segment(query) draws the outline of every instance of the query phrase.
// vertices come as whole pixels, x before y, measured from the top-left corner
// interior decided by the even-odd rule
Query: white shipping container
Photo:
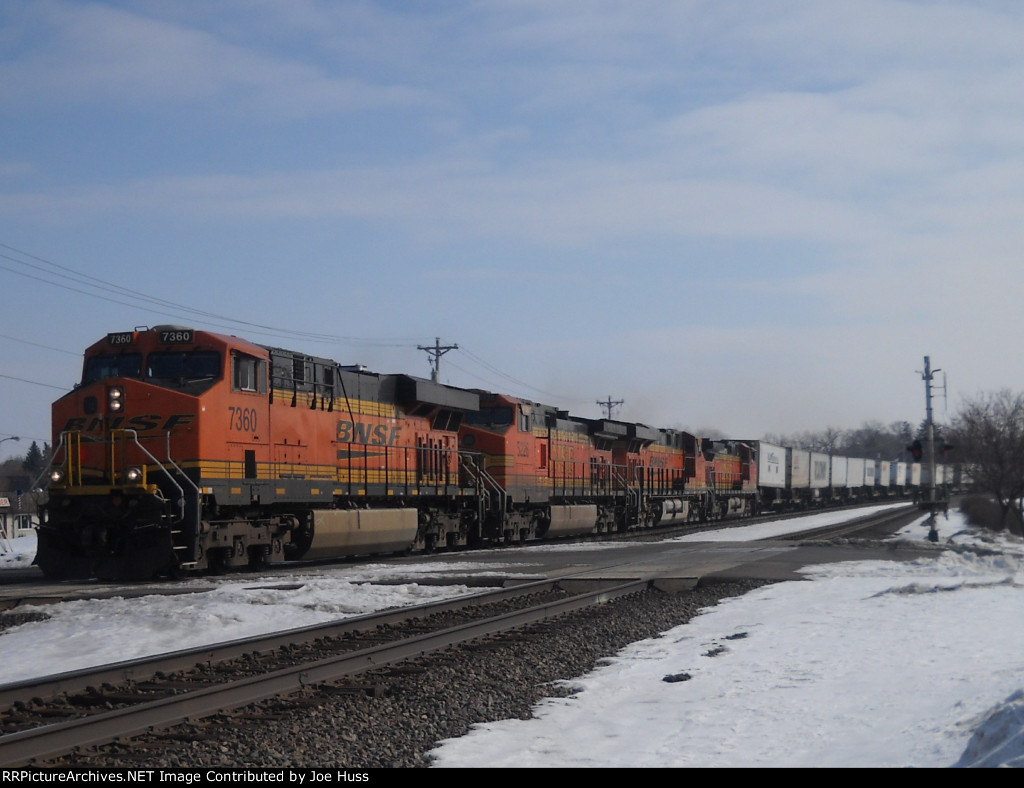
[[[927,465],[922,464],[921,469],[921,484],[925,485],[929,485],[930,476],[929,469]],[[936,465],[936,484],[941,486],[944,482],[944,466],[940,465]]]
[[[867,458],[864,462],[864,485],[867,487],[874,487],[876,482],[876,462]]]
[[[811,456],[809,452],[803,450],[793,449],[791,452],[790,464],[791,476],[791,489],[807,489],[811,484]]]
[[[892,463],[889,461],[879,461],[876,471],[876,484],[881,487],[886,487],[890,486],[891,476],[891,467]]]
[[[908,466],[908,473],[907,484],[911,486],[920,486],[922,476],[920,463],[913,463]]]
[[[758,485],[762,487],[784,488],[786,481],[786,449],[772,444],[761,441],[759,445],[758,470]]]
[[[849,488],[858,488],[863,487],[865,478],[865,460],[858,458],[847,458],[847,477],[846,486]]]
[[[907,480],[907,462],[896,462],[890,464],[890,482],[893,486],[902,487],[906,486]]]
[[[824,489],[828,487],[830,482],[831,463],[829,455],[818,453],[811,453],[810,458],[810,485],[812,489]]]
[[[831,488],[845,488],[847,484],[848,464],[847,458],[833,456],[831,459]]]

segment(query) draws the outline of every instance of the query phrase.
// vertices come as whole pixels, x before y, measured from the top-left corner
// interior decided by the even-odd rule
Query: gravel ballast
[[[765,584],[758,580],[707,585],[678,595],[650,591],[587,609],[500,639],[471,644],[409,662],[360,675],[348,684],[311,688],[302,695],[263,703],[158,734],[69,756],[45,765],[177,768],[220,767],[317,767],[350,768],[425,767],[432,763],[428,754],[440,740],[464,735],[476,723],[513,718],[530,719],[533,706],[543,698],[572,695],[571,679],[581,676],[630,643],[655,636],[675,626],[686,623],[702,609]]]

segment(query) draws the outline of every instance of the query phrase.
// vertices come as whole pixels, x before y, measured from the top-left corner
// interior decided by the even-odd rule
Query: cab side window
[[[267,389],[266,378],[266,361],[240,353],[233,353],[232,358],[232,381],[234,390],[258,393],[266,393]]]

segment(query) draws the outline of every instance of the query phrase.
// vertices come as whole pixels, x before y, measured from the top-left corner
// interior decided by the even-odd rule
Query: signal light
[[[920,440],[915,440],[912,444],[907,447],[908,450],[911,454],[914,460],[920,460],[923,455],[923,448]]]

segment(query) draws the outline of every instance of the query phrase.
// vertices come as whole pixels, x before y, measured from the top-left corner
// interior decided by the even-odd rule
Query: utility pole
[[[598,401],[595,403],[603,407],[607,410],[607,418],[611,420],[613,408],[624,403],[624,400],[612,400],[610,394],[606,401]]]
[[[458,348],[457,344],[442,346],[439,338],[435,338],[435,346],[417,346],[417,349],[427,352],[431,359],[431,369],[432,367],[431,380],[436,383],[439,383],[440,358],[449,351]]]

